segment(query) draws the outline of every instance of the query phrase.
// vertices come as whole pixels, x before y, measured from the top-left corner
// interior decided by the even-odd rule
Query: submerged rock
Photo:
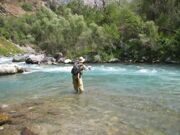
[[[5,123],[10,123],[11,121],[10,116],[4,113],[0,113],[0,125],[7,124]]]
[[[26,70],[25,69],[16,65],[10,64],[11,65],[7,64],[4,64],[0,65],[0,75],[6,75],[11,74],[22,73]]]
[[[22,130],[20,135],[38,135],[34,133],[31,131],[31,130],[26,127],[25,126]]]

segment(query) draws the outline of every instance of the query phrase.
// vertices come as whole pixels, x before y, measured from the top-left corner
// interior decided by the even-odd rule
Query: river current
[[[159,65],[137,64],[132,65],[126,64],[91,64],[92,69],[84,72],[83,77],[85,92],[81,95],[75,95],[72,84],[71,72],[72,65],[26,65],[24,62],[15,64],[28,68],[29,72],[14,75],[0,76],[0,106],[10,105],[19,103],[20,104],[30,100],[34,100],[49,101],[46,107],[56,106],[59,110],[56,112],[63,112],[64,116],[58,116],[55,118],[50,118],[43,122],[50,125],[49,126],[45,125],[47,130],[46,134],[69,134],[78,134],[87,135],[91,134],[96,135],[107,135],[132,135],[142,135],[180,135],[180,66],[176,65]],[[12,58],[0,58],[0,64],[5,63],[11,63]],[[61,126],[52,126],[57,120]],[[58,127],[62,130],[57,131]],[[39,131],[40,134],[44,134],[43,132]],[[52,102],[48,99],[53,99],[53,102]]]

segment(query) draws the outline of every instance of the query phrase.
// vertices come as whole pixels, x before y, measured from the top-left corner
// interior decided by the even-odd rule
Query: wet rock
[[[4,113],[0,113],[0,125],[7,124],[5,123],[10,123],[11,121],[10,116],[9,115]]]
[[[160,62],[159,58],[158,60],[153,60],[152,63],[160,63]]]
[[[165,63],[170,64],[180,64],[180,61],[176,61],[174,60],[170,57],[168,57],[165,61]]]
[[[3,130],[5,128],[2,126],[0,126],[0,130]]]
[[[113,58],[108,61],[110,63],[115,63],[119,62],[119,59],[117,58]]]
[[[18,73],[22,73],[26,70],[25,69],[16,65],[10,64],[11,65],[7,64],[2,64],[4,65],[0,65],[0,75],[5,75]]]
[[[68,59],[65,59],[64,62],[65,64],[69,64],[72,63],[72,60]]]
[[[33,110],[35,108],[33,107],[28,107],[28,110]]]
[[[25,126],[22,130],[20,135],[38,135],[34,133],[31,131],[31,130],[26,127]]]
[[[59,63],[64,63],[65,60],[67,60],[63,57],[60,58],[55,61]]]
[[[45,56],[44,54],[37,55],[31,54],[33,55],[29,55],[28,58],[27,56],[25,62],[28,64],[39,64],[44,60]]]
[[[24,56],[14,56],[12,62],[25,62],[26,56],[22,55]]]
[[[56,64],[56,59],[52,57],[45,57],[42,61],[43,64],[48,64],[49,65]]]
[[[59,52],[55,54],[54,57],[56,60],[56,62],[63,62],[65,60],[61,61],[63,57],[64,60],[64,58],[63,53]]]

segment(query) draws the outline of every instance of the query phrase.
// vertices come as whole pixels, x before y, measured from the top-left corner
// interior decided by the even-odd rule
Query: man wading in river
[[[83,84],[82,77],[83,70],[90,69],[88,68],[83,64],[85,61],[86,60],[82,57],[79,57],[78,61],[74,63],[72,70],[71,70],[73,82],[74,89],[76,92],[77,93],[81,94],[84,90]]]

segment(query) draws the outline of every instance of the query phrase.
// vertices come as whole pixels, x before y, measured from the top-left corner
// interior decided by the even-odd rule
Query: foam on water
[[[11,63],[12,61],[12,57],[0,57],[0,64],[7,63]]]
[[[50,73],[65,72],[70,72],[72,68],[72,66],[66,66],[62,67],[58,66],[41,66],[34,65],[26,67],[30,70],[29,71],[24,73],[25,74],[27,74],[37,72],[45,72]]]
[[[70,72],[72,68],[72,66],[67,66],[69,67],[59,67],[49,68],[45,68],[40,71],[44,72]]]
[[[7,107],[7,105],[11,106],[11,104],[16,103],[23,102],[31,100],[36,101],[42,99],[42,102],[47,101],[43,98],[49,98],[50,100],[46,103],[41,105],[47,105],[47,107],[41,107],[49,109],[43,112],[47,112],[51,109],[59,112],[56,114],[60,114],[64,113],[66,116],[61,115],[59,118],[55,116],[54,123],[58,120],[63,123],[58,125],[59,128],[69,131],[69,129],[77,129],[80,125],[84,131],[92,131],[96,128],[101,130],[105,130],[109,128],[116,127],[120,130],[118,133],[124,131],[124,126],[127,131],[132,131],[132,134],[139,134],[146,135],[146,129],[150,129],[149,134],[159,134],[156,130],[165,132],[168,135],[174,135],[179,133],[179,119],[180,105],[179,107],[180,99],[180,69],[178,66],[158,65],[135,65],[113,64],[106,64],[102,65],[96,64],[92,65],[92,70],[84,72],[83,80],[84,82],[85,92],[81,95],[75,95],[73,92],[72,80],[70,70],[71,72],[72,65],[28,65],[24,63],[17,63],[17,64],[30,70],[26,73],[9,76],[0,76],[0,107]],[[88,127],[98,123],[93,130],[88,130]],[[39,105],[38,110],[43,111]],[[96,121],[95,123],[91,124],[92,120]],[[59,127],[59,125],[67,125],[63,127]],[[51,103],[52,99],[57,102]],[[51,119],[53,116],[47,114]],[[105,132],[97,132],[99,133],[106,134]],[[48,121],[46,123],[52,123]]]
[[[141,73],[147,73],[145,74],[157,73],[157,70],[153,69],[152,70],[148,69],[141,69],[136,72]]]
[[[100,67],[92,67],[92,70],[95,71],[108,72],[120,72],[125,71],[128,69],[119,67],[115,67],[105,66],[107,67],[103,66],[98,66]]]

